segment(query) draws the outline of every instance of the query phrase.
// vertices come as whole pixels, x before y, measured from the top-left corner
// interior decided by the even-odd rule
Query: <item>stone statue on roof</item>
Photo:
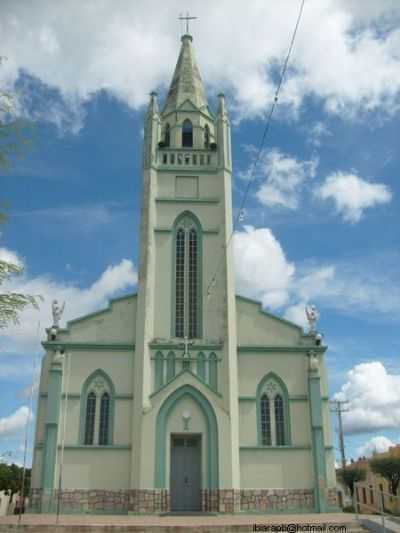
[[[58,301],[57,300],[53,300],[52,305],[53,325],[53,327],[59,328],[60,321],[65,308],[65,300],[62,305],[59,305]]]
[[[311,303],[311,305],[306,306],[305,310],[308,322],[310,327],[309,332],[310,335],[315,335],[317,331],[316,329],[316,325],[319,319],[320,315],[315,305]]]

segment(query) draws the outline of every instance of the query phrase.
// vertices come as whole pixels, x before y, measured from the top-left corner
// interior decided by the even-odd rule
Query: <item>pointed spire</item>
[[[165,106],[163,112],[164,114],[178,108],[185,100],[189,100],[199,109],[207,110],[208,105],[203,84],[197,64],[193,48],[191,44],[192,40],[192,35],[185,34],[181,38],[182,43],[180,52],[173,77],[167,97]]]

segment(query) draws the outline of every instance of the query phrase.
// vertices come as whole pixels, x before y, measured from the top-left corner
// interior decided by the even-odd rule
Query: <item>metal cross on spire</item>
[[[179,17],[179,20],[185,20],[186,22],[186,34],[189,34],[189,22],[190,20],[194,20],[198,18],[198,17],[193,16],[189,16],[189,12],[187,12],[186,16],[183,16],[182,13]]]

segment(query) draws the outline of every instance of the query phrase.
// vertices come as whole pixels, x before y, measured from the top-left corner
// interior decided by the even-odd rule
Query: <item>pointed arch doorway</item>
[[[218,450],[218,435],[216,415],[210,402],[200,391],[190,385],[184,385],[173,392],[164,401],[157,415],[156,426],[155,487],[169,489],[170,493],[171,511],[184,512],[202,510],[202,491],[209,489],[218,489],[219,485]],[[191,415],[190,422],[186,424],[183,414],[187,409]]]

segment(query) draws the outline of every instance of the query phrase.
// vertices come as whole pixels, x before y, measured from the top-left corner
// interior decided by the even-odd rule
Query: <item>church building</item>
[[[111,300],[107,309],[69,321],[64,329],[56,323],[48,331],[41,373],[32,478],[32,505],[43,512],[53,509],[57,500],[63,511],[156,513],[196,511],[228,513],[264,511],[323,512],[336,509],[335,475],[324,346],[315,331],[307,334],[297,325],[263,310],[259,302],[236,295],[232,243],[232,162],[230,123],[223,93],[218,95],[218,109],[210,109],[194,53],[190,34],[181,37],[181,49],[165,103],[159,109],[156,93],[152,93],[145,118],[139,276],[137,293]]]

